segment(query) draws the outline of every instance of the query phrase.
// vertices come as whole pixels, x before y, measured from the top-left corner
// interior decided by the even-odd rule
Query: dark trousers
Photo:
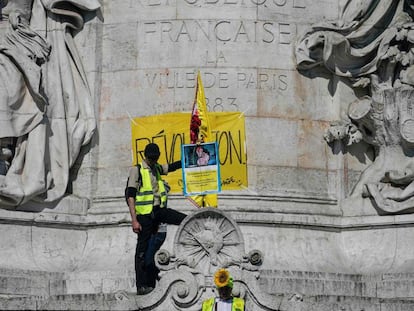
[[[160,249],[166,238],[166,232],[159,232],[152,234],[149,240],[144,262],[145,268],[148,278],[148,286],[155,288],[156,282],[158,278],[159,270],[155,264],[155,253]]]
[[[151,279],[153,274],[146,268],[145,261],[145,255],[148,249],[149,241],[152,235],[156,232],[159,223],[164,223],[178,225],[183,221],[186,216],[185,214],[169,208],[159,208],[159,206],[154,206],[152,214],[146,215],[137,215],[137,221],[141,224],[142,228],[141,232],[138,234],[135,257],[136,284],[137,288],[143,286],[151,287],[155,281]]]

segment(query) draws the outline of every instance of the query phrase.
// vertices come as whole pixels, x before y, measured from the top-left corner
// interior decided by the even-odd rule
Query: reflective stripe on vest
[[[232,311],[244,311],[244,300],[241,298],[237,298],[235,297],[233,298]]]
[[[141,184],[141,188],[137,192],[135,202],[135,208],[137,215],[146,215],[152,213],[154,199],[154,195],[152,187],[151,178],[150,174],[151,174],[150,170],[143,167],[142,162],[140,166]],[[158,186],[160,194],[160,207],[165,207],[167,200],[167,196],[164,185],[164,184],[157,168],[156,170]]]
[[[232,310],[233,311],[244,311],[244,300],[241,298],[239,298],[233,297]],[[212,298],[205,300],[202,305],[202,311],[216,311],[213,309],[215,302],[215,298]]]
[[[202,311],[213,311],[213,307],[215,300],[215,298],[211,298],[209,299],[204,301],[202,305]]]

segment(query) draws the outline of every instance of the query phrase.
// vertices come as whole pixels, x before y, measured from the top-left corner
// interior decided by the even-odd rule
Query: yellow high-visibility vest
[[[151,182],[150,173],[151,175],[150,169],[144,168],[141,162],[140,166],[141,184],[140,190],[138,189],[135,200],[135,209],[137,215],[146,215],[151,213],[153,209],[154,198],[154,194]],[[159,173],[158,168],[156,168],[156,176],[158,184],[160,195],[160,203],[161,201],[160,208],[165,207],[167,200],[167,194],[165,190],[164,184]]]
[[[232,311],[244,311],[244,300],[241,298],[233,297],[232,307]],[[215,298],[211,298],[204,301],[202,307],[202,311],[214,311],[213,308],[215,304]]]

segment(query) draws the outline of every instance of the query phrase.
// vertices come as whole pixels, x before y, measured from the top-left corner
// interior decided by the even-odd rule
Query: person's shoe
[[[137,295],[145,295],[151,292],[153,289],[152,287],[142,286],[140,287],[138,287],[137,291]]]

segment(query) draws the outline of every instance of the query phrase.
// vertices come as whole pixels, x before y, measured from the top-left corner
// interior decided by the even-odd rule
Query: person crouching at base
[[[204,301],[202,305],[202,311],[245,311],[245,304],[242,298],[233,297],[232,293],[233,287],[233,279],[227,269],[220,269],[215,273],[214,278],[214,282],[218,290],[219,298],[211,298]]]

